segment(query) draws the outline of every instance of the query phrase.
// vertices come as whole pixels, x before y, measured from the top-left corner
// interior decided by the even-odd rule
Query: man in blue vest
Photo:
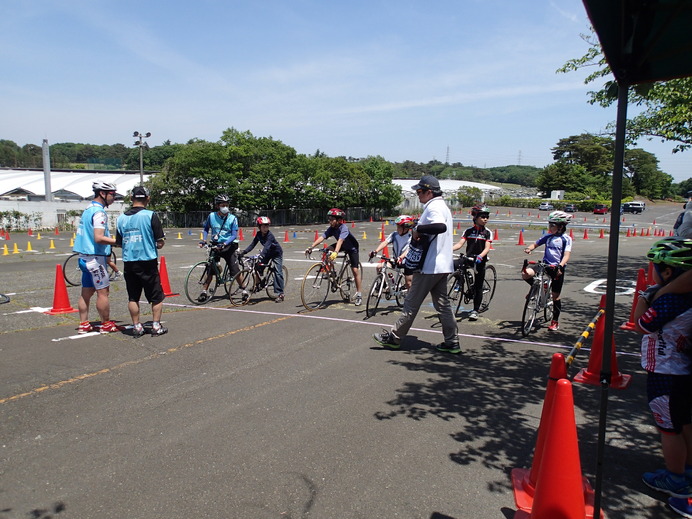
[[[132,208],[120,216],[117,221],[116,243],[122,247],[122,257],[124,264],[124,275],[128,296],[128,307],[133,323],[133,337],[140,337],[146,333],[140,321],[140,298],[143,290],[148,301],[152,306],[152,321],[151,336],[161,336],[169,331],[160,324],[165,295],[161,284],[158,266],[158,250],[165,245],[165,235],[160,221],[156,213],[146,208],[151,198],[148,191],[144,186],[137,186],[132,191]]]
[[[116,185],[109,183],[98,181],[92,184],[94,195],[93,200],[89,206],[82,214],[74,242],[73,251],[79,253],[79,265],[82,272],[82,288],[78,304],[80,319],[78,333],[83,334],[95,331],[88,318],[91,297],[96,293],[96,307],[101,320],[100,333],[109,333],[119,331],[119,327],[110,319],[109,286],[109,278],[106,267],[106,263],[111,253],[111,246],[115,243],[115,239],[109,235],[108,216],[105,210],[114,200],[116,192]]]

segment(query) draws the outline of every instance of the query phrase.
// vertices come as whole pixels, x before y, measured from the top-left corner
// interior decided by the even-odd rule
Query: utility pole
[[[149,148],[148,144],[144,141],[151,136],[150,132],[143,134],[135,130],[132,136],[140,140],[135,141],[134,145],[139,147],[140,176],[140,185],[144,185],[143,176],[143,148]]]

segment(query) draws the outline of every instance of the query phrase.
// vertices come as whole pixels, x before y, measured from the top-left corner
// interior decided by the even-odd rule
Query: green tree
[[[19,167],[19,158],[21,150],[19,146],[14,141],[1,139],[0,142],[0,166],[5,167]]]
[[[369,207],[381,208],[387,213],[392,211],[403,199],[400,187],[392,183],[395,169],[393,164],[387,161],[382,156],[369,157],[359,163],[368,181],[365,205]]]
[[[633,191],[650,199],[661,199],[668,195],[673,180],[671,176],[659,170],[658,165],[658,159],[652,154],[640,148],[630,150],[626,150],[624,160],[624,173],[630,180]],[[623,195],[627,195],[623,190]]]
[[[612,172],[613,164],[613,160],[614,142],[612,138],[593,135],[588,133],[561,139],[552,150],[554,159],[562,163],[583,166],[589,174],[604,176]]]

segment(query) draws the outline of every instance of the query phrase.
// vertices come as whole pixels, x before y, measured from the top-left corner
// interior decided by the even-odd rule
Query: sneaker
[[[102,323],[100,327],[100,333],[103,334],[117,332],[121,331],[120,327],[114,322],[112,321],[107,321],[103,323]]]
[[[673,511],[686,518],[692,519],[692,498],[681,498],[671,497],[668,501],[669,506]]]
[[[284,294],[280,294],[276,297],[275,301],[276,303],[280,303],[284,302],[285,298]]]
[[[478,312],[475,310],[472,310],[468,316],[468,319],[471,321],[475,321],[479,319]]]
[[[436,349],[441,352],[445,352],[455,354],[461,353],[460,345],[458,341],[453,342],[447,342],[437,345]]]
[[[203,303],[207,301],[208,297],[208,295],[206,291],[203,291],[199,296],[197,299],[198,302]]]
[[[398,337],[392,332],[383,329],[382,333],[377,333],[373,335],[373,339],[378,343],[383,346],[393,349],[400,349],[400,342]]]
[[[549,324],[548,330],[552,331],[556,331],[559,329],[559,325],[558,321],[552,320],[550,326]]]
[[[355,298],[354,303],[355,306],[359,306],[362,305],[362,295],[360,294],[356,294]]]
[[[122,276],[120,271],[116,272],[115,272],[112,278],[112,281],[117,281],[121,280]]]
[[[242,301],[244,302],[248,300],[250,296],[249,292],[246,290],[242,290]]]
[[[642,480],[648,487],[665,493],[673,497],[682,498],[692,497],[692,486],[684,476],[677,476],[667,470],[660,470],[655,472],[648,472],[643,474]]]
[[[167,328],[166,328],[162,326],[157,326],[159,327],[152,326],[151,336],[156,337],[156,336],[160,336],[165,334],[168,332]]]
[[[78,329],[78,334],[85,334],[94,331],[94,328],[89,321],[85,321],[80,323]]]
[[[145,331],[142,325],[138,324],[139,325],[134,325],[132,331],[132,336],[136,338],[138,338],[144,335]]]

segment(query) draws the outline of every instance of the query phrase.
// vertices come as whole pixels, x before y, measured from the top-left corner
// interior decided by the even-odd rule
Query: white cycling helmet
[[[548,219],[549,223],[562,223],[567,225],[572,217],[572,215],[562,211],[554,211],[549,214]]]
[[[92,189],[94,192],[103,191],[113,191],[113,192],[117,191],[115,184],[99,181],[93,182]]]

